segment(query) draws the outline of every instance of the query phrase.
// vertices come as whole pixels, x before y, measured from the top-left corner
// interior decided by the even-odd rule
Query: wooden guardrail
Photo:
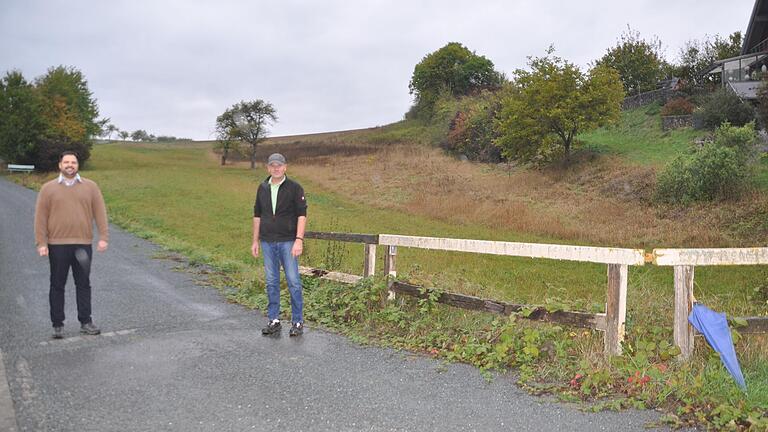
[[[354,283],[375,273],[376,245],[385,246],[384,273],[390,277],[388,285],[392,299],[396,293],[423,298],[428,297],[432,290],[395,280],[397,248],[404,247],[486,254],[599,263],[607,265],[608,282],[606,292],[605,313],[590,313],[574,311],[549,312],[544,308],[509,303],[452,293],[439,291],[436,302],[466,309],[477,310],[507,315],[525,310],[527,318],[560,323],[604,331],[604,345],[606,353],[613,355],[621,354],[621,346],[625,333],[628,266],[639,266],[649,263],[660,266],[674,266],[675,307],[673,335],[675,343],[681,350],[681,358],[688,359],[693,351],[693,327],[686,321],[692,307],[694,267],[704,265],[755,265],[768,264],[768,248],[698,249],[654,249],[653,253],[646,255],[642,249],[632,249],[460,239],[408,236],[384,234],[377,235],[324,232],[306,232],[304,238],[364,243],[364,276],[360,276],[303,267],[301,273],[345,283]],[[739,330],[744,333],[768,333],[768,317],[739,318],[748,324]]]
[[[660,266],[672,266],[674,274],[674,285],[675,299],[673,333],[675,345],[680,348],[682,359],[688,359],[692,355],[694,347],[694,330],[687,320],[692,309],[694,300],[693,290],[694,286],[694,272],[695,266],[731,265],[763,265],[768,264],[768,248],[710,248],[708,249],[653,249],[653,264]],[[768,333],[768,317],[748,317],[742,318],[748,325],[738,331],[745,333]]]
[[[385,246],[384,273],[392,277],[396,276],[396,264],[397,246],[406,247],[524,257],[556,259],[607,264],[608,280],[606,309],[605,313],[593,314],[578,312],[547,313],[545,309],[533,308],[528,318],[559,322],[597,329],[605,332],[605,350],[611,354],[620,354],[625,331],[628,265],[644,265],[644,251],[636,249],[611,248],[506,242],[405,236],[381,234],[377,236],[360,234],[306,232],[305,238],[365,243],[364,276],[374,275],[375,249],[376,244]],[[438,302],[468,309],[485,310],[498,313],[509,314],[529,307],[443,292],[438,298]],[[419,287],[392,280],[389,285],[391,297],[396,293],[418,296],[424,295]],[[320,270],[303,268],[302,272],[336,280],[340,277]]]
[[[336,232],[319,232],[309,231],[304,234],[304,238],[315,239],[360,243],[364,244],[364,266],[363,277],[373,276],[375,273],[376,251],[376,246],[378,242],[379,235],[367,234],[335,233]]]
[[[645,261],[644,250],[630,249],[509,242],[408,236],[379,234],[379,244],[387,247],[387,254],[385,258],[385,274],[396,276],[395,263],[398,246],[405,247],[523,257],[553,259],[607,264],[608,281],[605,314],[584,314],[593,316],[582,322],[591,322],[591,327],[605,332],[604,341],[605,351],[612,355],[621,355],[621,346],[625,333],[628,265],[644,265]],[[392,284],[391,291],[395,291],[403,285]]]

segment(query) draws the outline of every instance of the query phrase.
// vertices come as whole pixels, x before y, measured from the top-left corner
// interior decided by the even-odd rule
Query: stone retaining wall
[[[632,109],[650,104],[657,101],[664,103],[669,99],[675,96],[678,92],[671,89],[660,89],[642,93],[625,98],[622,103],[622,110]]]
[[[679,115],[675,116],[662,116],[662,130],[666,131],[669,130],[687,127],[693,127],[693,115]]]

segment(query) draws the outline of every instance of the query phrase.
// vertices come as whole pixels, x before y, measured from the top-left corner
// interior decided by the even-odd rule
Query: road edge
[[[14,432],[18,432],[18,431],[15,413],[6,374],[4,363],[2,350],[0,350],[0,431]]]

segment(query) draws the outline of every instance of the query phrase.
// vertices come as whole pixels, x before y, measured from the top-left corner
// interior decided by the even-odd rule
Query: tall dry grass
[[[551,238],[574,243],[631,247],[715,247],[757,245],[765,242],[765,227],[738,232],[739,220],[751,220],[759,226],[759,215],[768,211],[768,203],[762,193],[753,193],[739,201],[681,208],[665,208],[654,205],[650,200],[655,182],[653,169],[626,164],[616,158],[600,157],[575,161],[571,166],[537,170],[459,161],[444,154],[438,149],[420,146],[398,145],[381,146],[332,143],[321,154],[322,143],[296,141],[291,143],[264,148],[265,152],[275,150],[295,153],[293,171],[326,189],[335,191],[347,198],[368,203],[374,207],[393,209],[449,222],[497,227],[536,237]]]

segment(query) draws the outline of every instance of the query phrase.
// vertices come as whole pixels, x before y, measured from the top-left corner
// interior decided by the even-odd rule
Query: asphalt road
[[[498,430],[583,431],[609,430],[642,431],[660,415],[652,411],[582,413],[576,407],[531,396],[517,388],[512,377],[500,376],[488,383],[472,366],[451,364],[395,350],[359,346],[338,335],[314,328],[310,322],[302,338],[289,338],[285,329],[279,338],[262,337],[259,330],[266,320],[262,314],[228,303],[216,290],[197,284],[191,274],[174,268],[178,263],[155,258],[158,248],[112,226],[110,248],[106,253],[94,253],[92,276],[94,321],[103,330],[102,336],[79,336],[71,277],[67,289],[65,340],[52,340],[48,308],[48,262],[35,253],[32,225],[36,193],[0,179],[0,431],[362,431],[494,431]]]

